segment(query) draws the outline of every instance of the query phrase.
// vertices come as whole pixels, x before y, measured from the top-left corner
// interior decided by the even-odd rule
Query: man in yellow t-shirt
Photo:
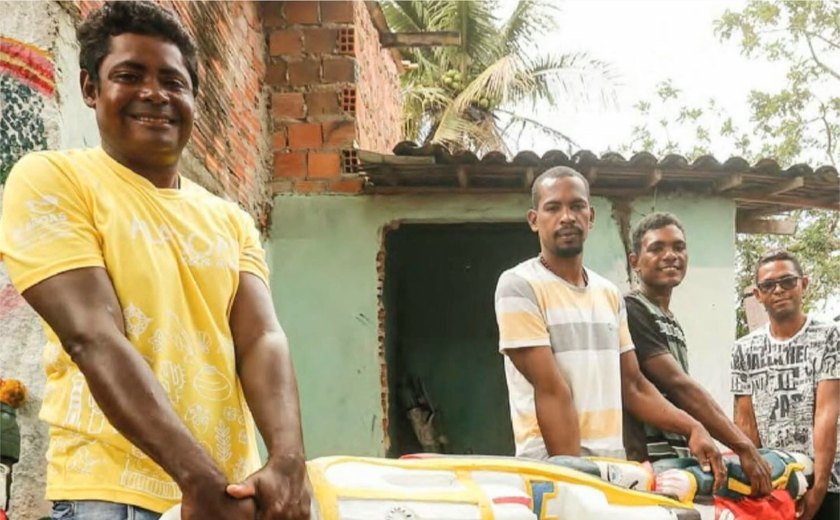
[[[309,502],[296,382],[285,337],[273,309],[264,254],[253,221],[246,213],[178,174],[179,157],[191,134],[198,83],[195,45],[174,15],[150,2],[114,2],[94,11],[79,28],[82,94],[87,105],[95,110],[102,148],[28,154],[15,165],[6,184],[0,233],[0,252],[16,287],[44,320],[48,340],[44,356],[47,379],[41,417],[50,426],[46,497],[54,502],[53,518],[152,518],[181,501],[183,519],[308,518]],[[254,422],[268,445],[268,461],[260,468]]]

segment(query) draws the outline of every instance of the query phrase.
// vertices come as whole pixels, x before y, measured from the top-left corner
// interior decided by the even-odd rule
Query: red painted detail
[[[532,501],[530,497],[522,496],[502,496],[493,498],[492,502],[495,504],[517,504],[522,505],[530,509],[532,506]]]
[[[20,295],[12,284],[8,284],[0,290],[0,318],[13,310],[25,304],[25,300]]]
[[[0,72],[5,72],[47,96],[53,95],[55,87],[54,67],[47,54],[32,46],[7,37],[0,37]]]

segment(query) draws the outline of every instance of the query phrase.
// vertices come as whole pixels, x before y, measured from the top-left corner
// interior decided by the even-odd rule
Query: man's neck
[[[645,297],[653,303],[665,313],[670,315],[670,302],[672,294],[672,287],[667,287],[661,288],[648,285],[643,282],[640,282],[640,290]]]
[[[807,314],[799,312],[800,313],[788,319],[780,320],[775,320],[771,318],[769,324],[769,329],[773,338],[780,340],[788,340],[797,334],[805,324],[807,320]]]
[[[567,258],[565,257],[558,257],[542,250],[541,257],[545,265],[552,273],[571,284],[580,287],[585,287],[587,281],[584,272],[582,254]]]
[[[162,189],[179,189],[178,160],[171,164],[157,164],[153,165],[145,164],[139,164],[135,161],[131,161],[114,150],[103,141],[102,147],[105,152],[113,159],[133,172],[145,178],[156,187]]]

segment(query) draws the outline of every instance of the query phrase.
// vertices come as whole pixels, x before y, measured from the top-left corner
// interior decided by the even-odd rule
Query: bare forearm
[[[192,485],[201,485],[218,480],[222,482],[226,479],[216,464],[191,434],[173,408],[167,395],[155,377],[149,366],[126,338],[117,333],[81,340],[66,340],[65,347],[85,377],[92,395],[108,420],[120,433],[162,467],[183,489]]]
[[[638,378],[637,380],[626,382],[621,389],[625,406],[636,419],[656,427],[661,430],[681,434],[687,436],[691,433],[692,429],[698,426],[698,422],[685,412],[677,408],[666,399],[662,395],[650,382],[643,378]]]
[[[761,448],[762,446],[755,419],[753,410],[751,404],[745,404],[740,401],[751,400],[748,396],[735,396],[734,423],[738,428],[753,444],[757,448]]]
[[[258,428],[266,443],[271,456],[287,456],[304,458],[304,451],[300,419],[300,410],[297,383],[285,336],[282,332],[274,331],[262,335],[239,360],[238,372],[245,396]]]
[[[814,488],[825,490],[830,480],[833,463],[836,455],[837,445],[837,415],[833,414],[829,411],[818,410],[815,417],[814,440],[815,459],[814,462]]]
[[[750,439],[729,420],[722,409],[708,392],[694,381],[689,379],[685,384],[673,389],[669,392],[676,404],[704,426],[714,438],[722,442],[736,453],[747,451],[755,448]]]
[[[538,424],[548,452],[549,456],[564,455],[580,456],[580,435],[579,418],[570,393],[567,388],[551,391],[535,390],[535,404]]]

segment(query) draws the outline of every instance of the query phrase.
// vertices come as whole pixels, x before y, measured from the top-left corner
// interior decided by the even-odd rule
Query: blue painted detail
[[[530,481],[531,494],[533,498],[532,510],[536,516],[540,519],[543,512],[545,494],[550,496],[556,493],[556,486],[554,482],[546,481]]]

